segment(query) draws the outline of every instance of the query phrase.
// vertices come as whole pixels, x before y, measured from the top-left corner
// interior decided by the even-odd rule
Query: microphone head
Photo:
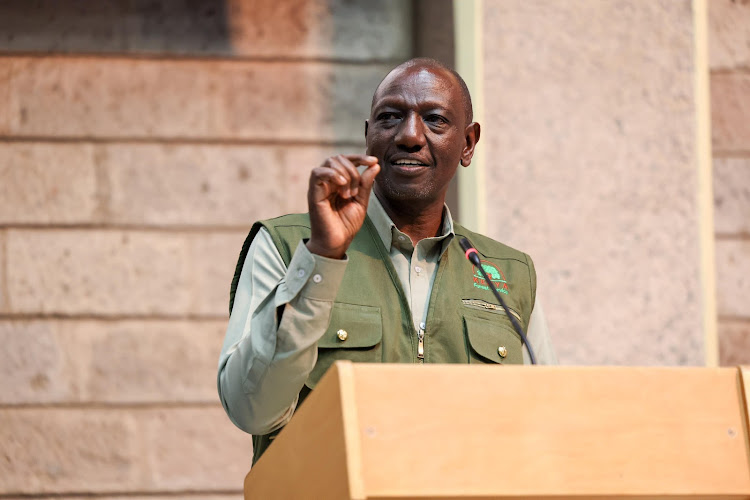
[[[466,258],[475,265],[480,265],[480,259],[477,251],[469,241],[467,238],[461,238],[459,241],[460,247],[464,250]]]

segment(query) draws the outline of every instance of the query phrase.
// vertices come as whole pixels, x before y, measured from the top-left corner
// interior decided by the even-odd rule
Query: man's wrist
[[[324,257],[332,259],[343,260],[346,256],[346,249],[331,249],[323,247],[317,244],[311,239],[304,244],[310,252],[310,253]]]

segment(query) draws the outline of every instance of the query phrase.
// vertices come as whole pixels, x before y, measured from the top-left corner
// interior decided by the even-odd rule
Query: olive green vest
[[[529,256],[503,244],[454,224],[455,237],[441,258],[434,281],[428,308],[424,340],[424,363],[476,363],[523,364],[522,342],[479,272],[466,258],[458,243],[459,238],[467,237],[479,252],[483,266],[511,310],[526,331],[535,299],[536,278],[533,264]],[[411,315],[408,300],[386,248],[368,216],[347,251],[349,261],[333,307],[328,328],[318,342],[318,359],[300,394],[300,404],[335,360],[344,359],[359,362],[418,363],[418,338]],[[230,295],[230,313],[239,279],[250,244],[261,226],[267,230],[287,267],[299,242],[311,236],[308,214],[294,214],[255,223],[243,246],[236,268]],[[253,438],[255,462],[278,432]],[[346,330],[345,340],[340,340],[338,330]]]

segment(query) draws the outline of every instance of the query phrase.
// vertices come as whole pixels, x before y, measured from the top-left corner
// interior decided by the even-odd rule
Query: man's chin
[[[406,202],[419,202],[430,201],[430,190],[423,185],[412,185],[401,183],[394,183],[389,179],[385,179],[380,183],[381,179],[376,179],[378,189],[376,191],[379,196],[387,200],[401,203]]]

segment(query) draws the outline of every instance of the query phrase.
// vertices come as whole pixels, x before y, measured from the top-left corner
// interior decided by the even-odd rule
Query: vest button
[[[503,358],[505,358],[507,355],[507,348],[504,346],[500,346],[498,349],[498,354]]]
[[[342,329],[339,329],[336,334],[338,338],[341,341],[345,341],[348,337],[348,332]]]

